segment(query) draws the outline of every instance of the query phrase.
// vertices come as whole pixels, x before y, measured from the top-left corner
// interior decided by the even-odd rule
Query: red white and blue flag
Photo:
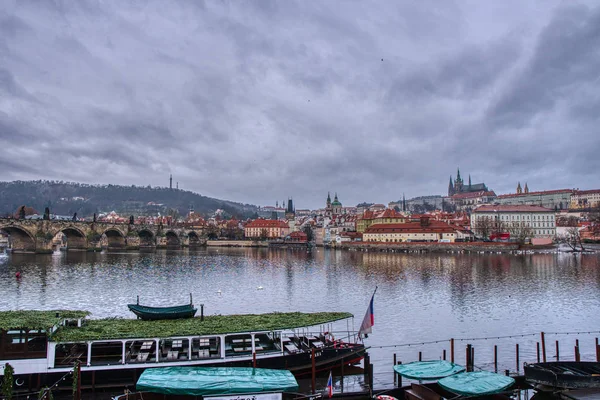
[[[330,371],[329,377],[327,383],[328,396],[330,399],[333,395],[333,385],[332,376],[332,372]]]
[[[377,287],[376,287],[365,315],[359,330],[358,333],[359,337],[368,337],[368,333],[372,333],[372,327],[374,324],[374,297]]]

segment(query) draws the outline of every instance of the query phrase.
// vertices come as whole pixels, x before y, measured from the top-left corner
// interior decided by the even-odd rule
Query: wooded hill
[[[121,216],[138,215],[166,215],[171,214],[186,215],[192,206],[197,213],[207,216],[213,214],[217,209],[221,209],[231,216],[242,218],[252,215],[256,212],[256,206],[211,198],[189,191],[159,187],[154,188],[150,187],[110,185],[95,185],[58,181],[22,181],[0,182],[0,216],[7,216],[15,213],[20,206],[24,205],[34,208],[39,214],[43,214],[45,207],[49,207],[52,214],[70,216],[77,212],[78,217],[91,217],[94,213],[98,214],[115,210]]]

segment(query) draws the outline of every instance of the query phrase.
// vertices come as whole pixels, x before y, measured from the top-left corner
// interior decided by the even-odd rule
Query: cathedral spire
[[[522,189],[519,181],[518,184],[516,191],[517,194],[521,194],[522,193]]]
[[[529,189],[527,183],[527,181],[524,188],[524,193],[529,193]]]
[[[452,180],[452,177],[450,176],[449,184],[448,189],[448,196],[452,196],[454,193],[454,188]]]
[[[470,191],[471,189],[471,177],[469,173],[468,183],[469,189]]]
[[[461,179],[460,175],[460,171],[458,167],[457,170],[457,180],[460,181]]]
[[[406,202],[405,195],[403,192],[403,204],[402,211],[405,212],[406,212]]]

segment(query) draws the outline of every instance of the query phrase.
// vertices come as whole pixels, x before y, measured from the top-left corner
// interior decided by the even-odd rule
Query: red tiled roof
[[[474,213],[487,212],[553,212],[553,210],[544,207],[531,205],[483,205],[471,211]]]
[[[419,222],[391,224],[375,224],[369,227],[364,233],[429,233],[433,232],[438,233],[450,233],[456,231],[456,229],[448,224],[440,221],[432,220],[427,225],[423,225]]]
[[[307,234],[303,232],[299,231],[295,231],[290,234],[291,239],[292,238],[307,239]]]
[[[498,198],[503,199],[501,198],[506,198],[521,197],[531,195],[549,195],[563,193],[571,193],[574,191],[570,189],[561,189],[559,190],[539,191],[535,192],[523,193],[519,194],[515,193],[513,194],[509,194],[499,195]]]
[[[245,225],[245,227],[252,228],[271,228],[276,227],[287,228],[289,227],[287,223],[283,221],[277,220],[267,220],[259,218]]]
[[[494,191],[478,191],[480,192],[475,192],[459,193],[452,196],[451,195],[451,199],[475,198],[485,196],[493,196],[495,197],[496,195]]]
[[[377,214],[374,218],[404,218],[404,216],[393,209],[387,209],[382,211]]]

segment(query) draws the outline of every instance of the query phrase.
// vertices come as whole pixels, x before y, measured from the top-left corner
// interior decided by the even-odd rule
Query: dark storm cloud
[[[406,196],[443,194],[458,165],[477,182],[484,181],[499,193],[511,190],[519,179],[535,190],[567,187],[600,188],[597,175],[599,136],[600,7],[592,3],[512,2],[390,2],[386,4],[284,1],[230,2],[146,2],[51,1],[25,2],[12,0],[0,6],[0,145],[11,157],[1,162],[4,179],[56,179],[98,183],[167,185],[170,172],[182,187],[207,195],[259,204],[270,204],[293,195],[298,208],[321,206],[328,191],[338,192],[345,205],[365,201],[388,202]]]

